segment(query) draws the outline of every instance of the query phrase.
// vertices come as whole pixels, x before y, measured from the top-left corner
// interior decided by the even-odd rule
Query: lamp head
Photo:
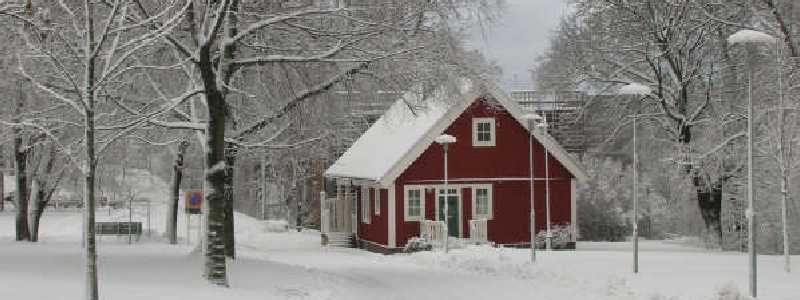
[[[444,145],[454,143],[456,142],[456,138],[454,136],[446,134],[441,134],[443,135],[438,136],[435,141],[440,144]]]
[[[535,113],[528,113],[524,115],[523,114],[522,118],[529,121],[532,120],[537,122],[541,122],[543,119],[541,116]]]
[[[775,43],[775,38],[768,34],[759,31],[746,29],[744,30],[740,30],[733,34],[729,36],[727,40],[729,44],[736,44],[759,43]]]
[[[644,96],[649,95],[652,93],[651,89],[647,86],[637,83],[630,83],[620,88],[619,93],[619,94],[626,95],[639,95]]]

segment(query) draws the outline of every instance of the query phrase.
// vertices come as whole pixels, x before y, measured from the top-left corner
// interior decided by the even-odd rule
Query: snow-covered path
[[[389,260],[382,256],[342,249],[295,252],[292,259],[278,255],[277,260],[264,259],[265,253],[246,252],[238,259],[229,263],[231,288],[225,289],[208,286],[201,278],[201,259],[190,247],[148,244],[131,246],[114,244],[101,246],[100,267],[100,293],[104,299],[347,299],[488,299],[500,296],[515,298],[525,295],[540,295],[547,299],[598,299],[596,294],[572,290],[570,286],[538,285],[530,280],[499,276],[472,274],[433,269],[424,266]],[[3,299],[80,299],[83,293],[83,250],[73,243],[34,244],[2,242],[0,246],[0,279],[5,287],[0,290]],[[284,261],[303,258],[308,257],[307,266]]]
[[[719,298],[720,292],[747,291],[747,267],[745,254],[711,252],[681,244],[647,241],[642,242],[641,274],[631,274],[629,244],[613,243],[580,244],[578,251],[556,252],[540,252],[537,264],[528,263],[528,250],[481,247],[456,249],[447,255],[439,251],[387,256],[351,249],[327,248],[319,246],[319,234],[314,232],[271,232],[265,223],[237,215],[238,259],[229,263],[230,289],[209,286],[201,277],[202,259],[193,246],[164,244],[160,241],[147,241],[127,246],[124,238],[104,237],[99,246],[100,295],[104,299],[136,300],[143,299],[389,299],[492,299],[502,297],[508,299],[533,298],[537,299],[726,300],[735,298]],[[84,277],[83,250],[80,246],[80,211],[47,214],[42,228],[46,230],[41,243],[13,243],[13,215],[8,212],[0,213],[0,299],[82,299]],[[788,274],[782,273],[780,256],[760,256],[760,299],[785,300],[800,300],[800,273]]]

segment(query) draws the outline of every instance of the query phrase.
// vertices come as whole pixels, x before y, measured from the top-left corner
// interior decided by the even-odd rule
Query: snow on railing
[[[445,227],[445,223],[441,221],[422,220],[420,223],[420,237],[424,239],[430,245],[434,247],[443,247],[446,236]]]
[[[322,233],[326,233],[330,232],[330,209],[326,208],[324,208],[321,213],[321,218],[320,220],[321,228],[320,228]]]
[[[487,219],[474,219],[469,221],[470,229],[470,239],[473,244],[479,244],[488,243],[487,223]]]

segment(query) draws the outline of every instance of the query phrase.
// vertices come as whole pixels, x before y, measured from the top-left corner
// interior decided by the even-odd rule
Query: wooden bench
[[[142,222],[95,222],[95,235],[112,235],[123,236],[136,235],[136,241],[138,242],[142,233]]]

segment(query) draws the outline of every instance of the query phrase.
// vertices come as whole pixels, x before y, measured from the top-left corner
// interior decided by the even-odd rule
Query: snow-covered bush
[[[578,194],[577,205],[580,235],[581,240],[592,241],[620,241],[631,232],[629,227],[622,204],[630,203],[631,179],[629,169],[622,166],[619,162],[608,159],[599,159],[585,156],[584,161],[590,179],[581,184]]]
[[[264,220],[265,227],[265,231],[268,232],[287,232],[288,230],[288,222],[285,220],[266,220],[265,222]]]
[[[741,294],[737,286],[731,282],[730,282],[725,285],[717,288],[716,293],[714,300],[747,300],[752,298]]]
[[[563,249],[567,247],[567,244],[573,240],[572,237],[577,234],[575,227],[568,223],[564,225],[552,225],[551,228],[552,237],[551,241],[553,249]],[[546,247],[546,231],[539,231],[536,236],[536,243],[537,247],[542,248]]]
[[[432,245],[429,244],[424,238],[420,237],[411,237],[407,242],[402,252],[408,253],[422,251],[428,251],[432,249]]]

